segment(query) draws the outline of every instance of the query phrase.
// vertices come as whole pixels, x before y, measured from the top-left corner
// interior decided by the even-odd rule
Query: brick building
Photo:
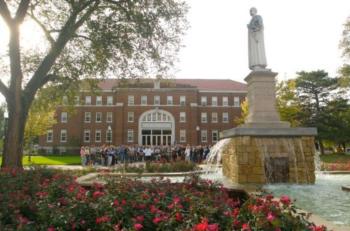
[[[214,79],[180,79],[155,81],[154,79],[126,80],[107,79],[97,84],[100,90],[94,93],[82,90],[76,101],[73,111],[69,111],[63,106],[57,107],[57,124],[44,136],[40,137],[39,142],[41,148],[49,150],[56,147],[62,151],[84,145],[120,144],[135,145],[168,145],[172,144],[211,145],[219,139],[219,132],[236,126],[234,122],[235,117],[239,117],[241,113],[240,103],[246,98],[246,85],[232,80]]]

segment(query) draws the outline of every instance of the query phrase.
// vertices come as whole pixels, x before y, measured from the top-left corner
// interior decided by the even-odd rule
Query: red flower
[[[110,217],[106,216],[104,216],[96,218],[96,224],[105,223],[110,221]]]
[[[36,195],[37,196],[40,198],[43,198],[47,196],[48,194],[48,192],[37,192]]]
[[[137,230],[137,231],[142,229],[143,227],[143,225],[138,223],[137,223],[135,224],[134,225],[134,229]]]
[[[291,202],[290,198],[288,196],[284,195],[283,194],[280,198],[280,202],[285,205],[288,206]]]
[[[205,218],[203,218],[201,222],[202,223],[197,224],[194,228],[193,230],[196,231],[207,231],[208,227],[208,220]]]
[[[142,215],[140,215],[136,217],[135,220],[140,223],[143,223],[144,219],[144,216]]]
[[[156,224],[160,223],[162,220],[160,217],[156,217],[153,219],[153,223]]]
[[[308,227],[310,229],[308,230],[315,231],[326,231],[326,227],[322,225],[323,226],[318,226],[312,225]]]
[[[113,206],[118,206],[119,204],[119,203],[118,199],[115,199],[113,203]]]
[[[244,223],[242,226],[242,231],[251,231],[251,229],[249,225],[250,224]]]
[[[177,212],[175,215],[175,217],[176,221],[181,222],[183,218],[181,213]]]
[[[99,191],[95,191],[93,194],[93,198],[96,199],[103,196],[105,194],[103,192]]]
[[[55,231],[55,228],[51,226],[46,230],[49,231]]]

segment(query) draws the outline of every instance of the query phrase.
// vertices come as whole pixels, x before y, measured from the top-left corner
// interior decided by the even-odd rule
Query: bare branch
[[[32,10],[30,14],[29,12],[28,14],[39,26],[43,31],[45,35],[45,36],[50,43],[52,47],[52,45],[53,45],[55,41],[51,35],[49,30],[47,30],[47,29],[43,23],[41,23],[39,19],[34,16],[34,12]]]
[[[0,0],[0,14],[3,18],[5,22],[9,25],[11,24],[13,20],[12,19],[11,14],[5,1],[4,0]]]
[[[9,94],[9,90],[7,86],[0,80],[0,91],[2,95],[6,98],[7,98]]]
[[[78,34],[76,34],[72,37],[77,38],[82,38],[86,40],[93,41],[92,39],[87,36],[82,35]]]
[[[19,4],[18,8],[16,13],[15,20],[20,23],[22,22],[27,12],[29,6],[30,0],[22,0]]]

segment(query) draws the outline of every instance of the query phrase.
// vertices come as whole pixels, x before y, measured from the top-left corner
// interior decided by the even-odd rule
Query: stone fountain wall
[[[314,140],[314,136],[299,136],[287,137],[283,136],[273,137],[246,136],[242,135],[243,136],[234,136],[230,138],[230,142],[223,148],[222,156],[223,174],[231,180],[232,182],[242,184],[250,183],[259,184],[271,183],[266,175],[266,159],[273,158],[278,158],[287,160],[288,169],[287,180],[290,183],[309,183],[311,184],[315,182],[315,175],[314,154],[315,156]],[[271,170],[274,171],[279,171],[279,168]]]

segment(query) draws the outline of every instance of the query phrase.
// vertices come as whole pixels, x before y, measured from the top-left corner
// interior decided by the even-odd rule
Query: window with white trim
[[[184,123],[186,122],[186,112],[180,112],[180,118],[179,122]]]
[[[86,123],[90,123],[91,121],[91,112],[85,112],[84,115],[84,122]]]
[[[60,132],[60,142],[63,143],[67,142],[67,130],[66,129],[62,129]]]
[[[128,112],[128,122],[134,122],[134,112]]]
[[[186,96],[180,96],[180,104],[181,106],[185,106],[186,104]]]
[[[107,105],[110,105],[108,106],[113,105],[113,96],[107,96]]]
[[[96,116],[95,121],[97,123],[101,123],[102,121],[102,112],[96,112]]]
[[[106,142],[111,143],[112,141],[112,130],[108,130],[107,128],[106,133]]]
[[[91,142],[90,141],[90,130],[86,129],[85,128],[83,138],[85,143]]]
[[[147,105],[147,96],[141,96],[141,105]]]
[[[80,101],[80,96],[75,96],[75,105],[79,105]]]
[[[211,122],[213,123],[217,123],[218,121],[218,113],[216,112],[212,112],[211,117]]]
[[[213,96],[211,100],[211,105],[213,106],[217,106],[218,104],[218,100],[216,96]]]
[[[112,123],[113,117],[113,116],[112,112],[107,112],[106,117],[106,122],[108,123]]]
[[[207,97],[205,96],[201,96],[201,106],[207,106]]]
[[[167,105],[173,105],[173,96],[167,96]]]
[[[207,123],[207,113],[206,112],[202,112],[201,115],[201,122],[203,123]]]
[[[46,142],[49,143],[53,142],[53,130],[51,129],[47,131]]]
[[[129,107],[130,105],[134,105],[134,96],[133,95],[129,95],[128,98],[128,103]]]
[[[232,106],[236,107],[240,107],[240,98],[237,96],[235,96],[234,99],[234,105]]]
[[[85,96],[85,105],[91,105],[91,96]]]
[[[216,143],[219,139],[219,135],[218,130],[212,130],[212,143]]]
[[[180,143],[185,143],[186,141],[186,130],[182,129],[180,131]]]
[[[201,130],[201,142],[206,143],[207,141],[207,130]]]
[[[222,122],[224,123],[228,123],[229,119],[229,117],[228,112],[223,112],[222,115]]]
[[[95,130],[95,142],[99,143],[100,142],[102,141],[101,136],[101,130]]]
[[[66,112],[61,112],[61,123],[67,123],[68,119],[68,113]]]
[[[63,96],[62,100],[62,104],[65,105],[69,104],[68,103],[68,97],[67,96]]]
[[[160,105],[160,96],[154,96],[154,105]]]
[[[100,105],[98,106],[102,105],[102,96],[96,96],[96,105]]]
[[[132,129],[128,129],[127,134],[127,141],[130,143],[134,141],[134,131]]]
[[[228,99],[228,97],[227,96],[223,96],[222,99],[222,106],[226,106],[225,107],[229,106]]]

